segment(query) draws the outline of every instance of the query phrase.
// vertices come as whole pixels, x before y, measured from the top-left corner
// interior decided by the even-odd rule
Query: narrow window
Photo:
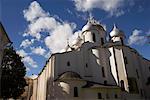
[[[87,69],[88,65],[86,62],[86,67]]]
[[[76,87],[74,87],[74,97],[78,97],[78,88]]]
[[[147,80],[146,85],[150,85],[150,77],[148,77]]]
[[[96,42],[96,37],[94,33],[93,34],[93,41]]]
[[[124,91],[125,89],[124,85],[124,81],[122,79],[120,82],[121,86],[121,90]]]
[[[68,66],[70,66],[70,62],[68,60],[67,65]]]
[[[150,68],[149,66],[149,70],[150,72]]]
[[[104,67],[102,67],[102,76],[105,77]]]
[[[124,42],[123,44],[123,39],[121,37],[121,43],[123,46]]]
[[[98,93],[98,99],[102,99],[102,97],[101,93]]]
[[[104,39],[102,37],[101,39],[101,43],[103,46],[104,42]]]
[[[136,71],[137,77],[139,80],[139,74],[137,68]]]
[[[119,95],[115,94],[115,98],[118,98],[118,96]]]
[[[124,57],[125,64],[128,64],[127,57]]]

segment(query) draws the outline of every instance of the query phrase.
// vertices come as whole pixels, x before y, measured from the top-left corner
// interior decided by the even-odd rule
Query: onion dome
[[[87,23],[82,29],[82,32],[95,29],[99,29],[104,30],[104,28],[100,25],[98,21],[97,21],[92,18],[90,18]]]
[[[110,32],[110,36],[113,37],[119,37],[117,36],[121,37],[124,37],[124,33],[120,30],[114,25],[113,30]]]
[[[82,32],[89,30],[92,28],[92,23],[88,22],[87,23],[82,29]]]

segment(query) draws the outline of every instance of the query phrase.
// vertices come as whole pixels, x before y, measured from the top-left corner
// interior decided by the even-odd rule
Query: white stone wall
[[[52,86],[53,88],[53,80],[54,82],[53,75],[54,77],[53,72],[54,67],[53,69],[54,63],[54,58],[52,55],[51,60],[50,58],[48,62],[41,73],[37,78],[33,80],[33,91],[32,95],[31,100],[44,100],[48,99],[49,100],[50,97],[52,97],[52,94],[51,94],[53,91]]]
[[[73,51],[60,54],[56,54],[55,57],[56,57],[54,73],[54,79],[57,79],[58,75],[59,75],[67,71],[72,71],[78,73],[83,79],[92,81],[97,82],[104,84],[104,81],[107,81],[108,84],[113,84],[114,86],[116,82],[115,82],[113,78],[110,70],[109,57],[110,56],[109,52],[107,48],[103,48],[99,47],[94,49],[92,49],[93,45],[95,46],[96,45],[89,43],[85,43],[87,44],[83,44],[83,47],[81,47],[80,51]],[[104,71],[105,77],[102,76],[102,67],[104,67]],[[68,61],[70,64],[70,66],[67,65]]]
[[[150,90],[149,86],[146,86],[145,84],[147,79],[150,72],[149,70],[150,62],[150,61],[143,59],[142,56],[141,56],[133,49],[129,47],[125,46],[116,46],[109,48],[109,49],[111,53],[110,59],[111,69],[113,75],[117,83],[118,78],[117,80],[117,76],[116,65],[118,70],[119,81],[122,80],[124,80],[125,84],[125,88],[128,92],[129,88],[127,87],[129,87],[128,82],[128,78],[135,78],[136,80],[139,92],[138,94],[133,94],[123,95],[125,96],[133,98],[138,98],[142,99],[146,96],[147,96],[148,99],[149,97],[149,90]],[[127,65],[125,62],[125,56],[127,59]],[[116,59],[115,60],[114,53],[116,57]],[[115,66],[115,62],[117,63]],[[113,50],[114,47],[114,52]],[[120,85],[119,83],[118,85]],[[144,94],[145,96],[143,96]]]
[[[114,77],[118,85],[120,86],[120,81],[123,80],[124,82],[125,90],[128,91],[129,91],[128,87],[128,83],[127,78],[126,70],[124,62],[123,53],[122,48],[118,47],[112,47],[109,49],[111,54],[110,58],[111,70]]]
[[[141,95],[141,88],[143,90],[144,87],[142,73],[143,73],[141,69],[142,66],[142,68],[146,67],[142,64],[144,63],[142,63],[138,60],[140,56],[139,57],[138,53],[134,50],[130,48],[126,47],[124,49],[124,54],[127,58],[128,65],[127,63],[126,65],[127,73],[128,77],[131,77],[136,78],[137,83],[139,92],[139,95]]]

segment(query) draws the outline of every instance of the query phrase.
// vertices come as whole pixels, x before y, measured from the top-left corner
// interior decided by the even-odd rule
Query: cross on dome
[[[99,22],[95,20],[93,16],[90,16],[88,19],[88,23],[95,25],[100,23]]]

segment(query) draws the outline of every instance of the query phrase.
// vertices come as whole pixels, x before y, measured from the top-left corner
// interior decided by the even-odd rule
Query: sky
[[[63,52],[67,44],[67,39],[71,46],[77,37],[81,32],[82,28],[87,22],[88,18],[92,17],[100,23],[106,30],[108,36],[112,29],[114,24],[121,30],[123,31],[126,36],[125,41],[126,45],[130,46],[135,49],[145,58],[150,60],[150,46],[148,37],[146,37],[150,35],[150,0],[0,0],[0,19],[10,39],[13,43],[13,46],[18,54],[23,57],[22,60],[26,66],[27,74],[25,75],[29,76],[33,74],[38,74],[44,66],[51,54],[59,52]]]

